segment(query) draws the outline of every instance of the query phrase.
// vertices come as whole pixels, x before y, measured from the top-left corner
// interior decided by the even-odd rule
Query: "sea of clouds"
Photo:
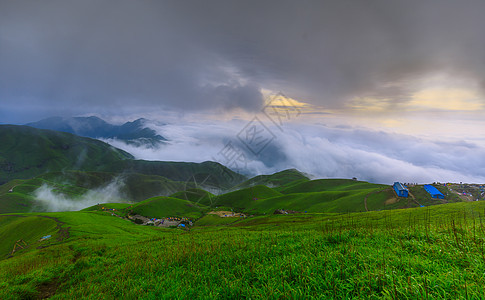
[[[114,146],[132,153],[137,159],[171,161],[189,161],[194,162],[217,161],[235,170],[247,175],[269,174],[286,169],[294,168],[318,178],[349,178],[356,177],[361,180],[377,183],[391,184],[395,181],[424,183],[441,182],[458,182],[481,183],[485,182],[485,149],[477,144],[463,140],[453,140],[436,138],[425,138],[359,127],[327,125],[322,123],[304,124],[292,122],[279,126],[259,118],[252,121],[243,120],[221,121],[208,120],[193,122],[188,121],[166,124],[146,123],[170,141],[158,148],[138,147],[116,140],[105,140]],[[260,133],[259,146],[255,147],[255,136],[248,142],[247,135],[249,130],[254,125],[254,132]]]

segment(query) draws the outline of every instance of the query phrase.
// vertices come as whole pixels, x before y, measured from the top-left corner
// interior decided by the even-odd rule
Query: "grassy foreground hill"
[[[52,238],[45,241],[30,238],[27,248],[15,252],[12,258],[0,260],[0,299],[47,298],[59,299],[106,298],[144,298],[149,299],[172,298],[249,298],[256,299],[279,298],[374,299],[482,299],[485,295],[484,216],[485,202],[446,204],[423,208],[344,214],[315,214],[273,215],[251,218],[226,226],[196,226],[189,231],[137,225],[102,212],[75,212],[40,214],[59,224]],[[9,234],[1,241],[12,248],[16,240],[24,238],[25,231],[13,232],[5,228],[30,228],[47,220],[32,213],[22,216],[0,216],[0,235]],[[50,232],[54,224],[45,224],[39,235]],[[57,239],[57,233],[62,230],[65,238]],[[3,258],[8,254],[9,247],[5,247]]]

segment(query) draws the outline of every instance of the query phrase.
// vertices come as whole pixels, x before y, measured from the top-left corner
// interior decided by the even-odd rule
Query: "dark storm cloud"
[[[2,119],[20,108],[27,110],[34,104],[41,107],[34,112],[47,114],[53,110],[66,113],[116,110],[118,113],[168,108],[187,110],[242,108],[251,111],[260,109],[262,98],[260,88],[267,88],[328,107],[336,107],[355,96],[385,98],[397,102],[406,101],[420,79],[435,73],[462,78],[483,86],[485,75],[485,39],[483,34],[485,1],[345,1],[132,1],[122,0],[44,1],[0,0],[0,106]]]

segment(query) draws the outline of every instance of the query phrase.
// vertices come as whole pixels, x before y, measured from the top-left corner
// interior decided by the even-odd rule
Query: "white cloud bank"
[[[198,162],[214,160],[248,175],[267,174],[290,168],[294,168],[313,175],[318,178],[349,178],[356,177],[360,180],[390,184],[395,181],[425,183],[436,182],[485,182],[485,149],[475,144],[461,140],[452,141],[441,139],[427,139],[404,135],[347,126],[330,126],[322,124],[307,124],[289,123],[279,128],[260,118],[273,135],[273,139],[256,155],[250,151],[238,137],[245,137],[245,132],[240,133],[248,121],[235,120],[228,122],[209,121],[177,123],[162,125],[150,125],[161,135],[169,139],[169,143],[157,149],[152,149],[132,146],[116,140],[108,140],[111,144],[132,153],[137,159],[173,161],[187,161]],[[228,143],[243,154],[229,159],[223,153]]]

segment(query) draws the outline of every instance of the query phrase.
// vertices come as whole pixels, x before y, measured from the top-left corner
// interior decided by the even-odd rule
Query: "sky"
[[[259,173],[294,167],[321,177],[352,176],[387,183],[393,179],[431,181],[485,180],[484,139],[482,133],[485,123],[485,34],[484,1],[415,0],[397,1],[358,0],[312,1],[211,1],[46,0],[42,1],[0,0],[0,123],[22,124],[53,116],[81,116],[96,115],[116,123],[143,117],[155,121],[149,124],[172,138],[171,143],[163,149],[131,149],[139,158],[150,159],[196,161],[213,158],[233,139],[252,159],[245,172]],[[271,142],[261,152],[254,151],[242,141],[240,132],[253,127],[262,126]],[[130,146],[109,141],[126,149]]]

